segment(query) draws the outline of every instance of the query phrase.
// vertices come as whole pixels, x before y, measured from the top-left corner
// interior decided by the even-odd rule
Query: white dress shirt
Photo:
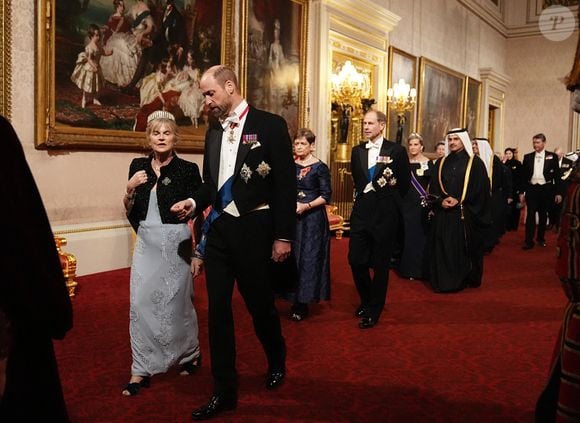
[[[369,140],[366,145],[368,157],[368,169],[370,169],[376,165],[378,156],[379,156],[382,147],[383,139],[382,135],[381,135],[375,139],[371,141]],[[367,193],[370,191],[375,191],[371,181],[365,187],[362,193]]]
[[[537,184],[542,185],[547,184],[543,172],[544,168],[545,154],[545,149],[540,152],[536,152],[534,159],[534,169],[532,177],[530,182],[533,186]]]

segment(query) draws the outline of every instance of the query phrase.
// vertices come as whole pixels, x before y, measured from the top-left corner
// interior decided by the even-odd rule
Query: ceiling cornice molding
[[[490,26],[506,38],[509,37],[508,29],[503,20],[504,18],[503,10],[498,14],[494,13],[473,0],[458,0],[458,2],[481,19]]]

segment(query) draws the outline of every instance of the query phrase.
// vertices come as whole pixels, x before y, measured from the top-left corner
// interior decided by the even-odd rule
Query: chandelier
[[[410,88],[410,86],[404,79],[400,79],[393,87],[388,89],[387,94],[387,102],[393,107],[397,114],[402,114],[413,109],[416,103],[417,92],[415,88]]]
[[[357,71],[355,67],[348,59],[342,66],[339,72],[331,75],[331,88],[332,102],[337,104],[343,107],[347,105],[358,108],[362,99],[369,96],[370,84],[368,75]]]

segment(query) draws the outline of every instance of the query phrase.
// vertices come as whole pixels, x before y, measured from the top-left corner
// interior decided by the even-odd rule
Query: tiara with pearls
[[[149,115],[147,119],[147,123],[149,123],[153,120],[158,119],[166,119],[170,120],[175,121],[175,119],[174,115],[169,112],[162,110],[157,110]]]

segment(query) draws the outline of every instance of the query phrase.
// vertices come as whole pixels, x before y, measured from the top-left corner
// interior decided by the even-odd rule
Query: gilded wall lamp
[[[370,88],[369,76],[358,71],[351,61],[347,60],[337,72],[331,75],[331,85],[332,107],[338,114],[338,123],[337,144],[348,144],[353,137],[358,139],[360,132],[360,122],[358,129],[353,126],[354,120],[359,117],[363,105],[362,100],[369,96]]]
[[[417,92],[415,88],[411,88],[409,84],[403,79],[401,79],[396,83],[394,83],[393,87],[388,89],[387,94],[387,101],[390,106],[392,106],[397,115],[397,125],[396,142],[401,145],[402,142],[403,130],[406,123],[405,113],[412,110],[416,103]]]

